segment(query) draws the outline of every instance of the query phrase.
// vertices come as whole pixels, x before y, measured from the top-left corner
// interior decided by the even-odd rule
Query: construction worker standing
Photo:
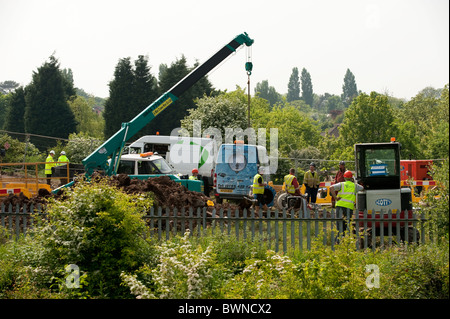
[[[284,181],[286,189],[286,191],[290,194],[297,196],[299,196],[301,195],[300,191],[300,187],[297,180],[295,176],[295,170],[296,169],[292,168],[289,170],[289,174],[284,176]]]
[[[313,204],[317,203],[316,202],[318,190],[320,183],[320,179],[319,174],[315,171],[316,167],[316,163],[312,162],[310,164],[310,170],[305,173],[303,182],[306,188],[305,194],[306,192],[307,194],[307,203],[311,202]]]
[[[192,170],[192,175],[190,176],[189,177],[190,180],[198,180],[198,170],[199,169],[195,168],[193,169]]]
[[[360,185],[353,182],[353,176],[351,171],[347,170],[343,175],[345,181],[335,184],[330,187],[330,191],[331,195],[336,201],[336,212],[339,217],[341,213],[344,218],[343,227],[343,232],[345,232],[347,228],[347,224],[352,216],[356,201],[356,196],[357,192],[363,190],[363,186]]]
[[[254,176],[253,180],[253,184],[252,189],[254,197],[258,202],[258,206],[256,206],[256,212],[259,212],[259,207],[263,207],[264,210],[267,210],[267,206],[264,199],[264,191],[266,183],[264,183],[263,178],[261,174],[263,173],[263,168],[259,166],[258,173]]]
[[[52,172],[52,168],[56,166],[56,163],[52,163],[55,162],[54,157],[55,153],[52,149],[46,159],[45,169],[45,173],[47,178],[47,184],[51,186],[51,180]]]
[[[67,156],[66,155],[65,151],[61,151],[60,155],[58,159],[58,163],[61,163],[57,165],[61,166],[67,163],[68,165],[69,161],[69,160]]]
[[[58,164],[55,165],[60,167],[64,165],[69,165],[69,160],[67,156],[66,155],[65,151],[61,151],[58,160]],[[65,166],[67,167],[58,172],[57,176],[67,176],[68,173],[67,168],[68,170],[68,166]],[[61,178],[60,181],[61,185],[62,185],[69,182],[69,177],[65,177],[67,178]]]
[[[344,161],[340,161],[339,165],[339,169],[334,178],[333,183],[334,184],[342,182],[344,182],[344,173],[346,172],[345,163]],[[335,206],[335,201],[333,197],[331,199],[331,207],[334,208]]]

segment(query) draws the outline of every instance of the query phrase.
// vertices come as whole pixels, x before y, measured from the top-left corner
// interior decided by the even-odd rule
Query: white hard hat
[[[65,151],[60,151],[62,152],[59,154],[64,155],[66,154]]]
[[[56,151],[52,150],[51,149],[50,154],[55,154],[55,152]]]

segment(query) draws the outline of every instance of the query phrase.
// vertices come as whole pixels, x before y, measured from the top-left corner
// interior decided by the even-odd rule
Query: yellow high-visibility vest
[[[320,178],[318,173],[316,172],[315,171],[313,176],[313,173],[311,171],[307,171],[304,176],[304,180],[303,183],[310,187],[318,187],[318,186],[320,183]]]
[[[45,174],[48,175],[52,174],[52,172],[51,168],[57,165],[55,163],[51,163],[49,162],[54,162],[54,161],[53,157],[49,155],[46,159],[45,170]]]
[[[356,184],[350,181],[340,182],[341,188],[337,195],[341,198],[337,201],[336,206],[342,207],[349,208],[353,210],[356,202]]]
[[[264,194],[264,186],[260,186],[258,182],[258,179],[261,177],[262,180],[262,176],[260,174],[256,174],[254,177],[253,182],[253,194]]]
[[[293,175],[289,174],[284,177],[284,180],[286,187],[287,192],[293,194],[295,193],[295,188],[293,184],[292,185],[293,179],[296,177]]]
[[[63,163],[64,163],[64,164],[57,164],[60,166],[65,165],[65,164],[66,161],[68,164],[69,160],[66,156],[67,155],[62,155],[58,158],[58,162]]]

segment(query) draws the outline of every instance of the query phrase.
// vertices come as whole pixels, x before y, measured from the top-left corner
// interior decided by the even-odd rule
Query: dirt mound
[[[8,209],[9,205],[13,205],[12,206],[15,211],[17,204],[21,212],[25,204],[28,208],[33,204],[35,208],[39,205],[47,205],[47,198],[55,196],[45,189],[39,189],[38,194],[30,198],[24,195],[22,192],[18,195],[14,194],[10,194],[6,197],[0,198],[0,206],[2,203],[5,207],[5,209]]]
[[[223,209],[225,215],[229,209],[233,216],[238,212],[241,216],[244,208],[250,209],[251,202],[246,203],[244,202],[238,205],[228,203],[220,204],[214,203],[214,207],[207,204],[211,199],[202,193],[191,191],[184,186],[172,180],[167,176],[162,176],[150,178],[146,180],[132,179],[127,175],[123,174],[107,178],[108,184],[116,187],[129,194],[137,194],[151,192],[155,193],[155,207],[176,208],[180,211],[184,208],[186,212],[191,208],[195,209],[206,207],[210,214],[215,207],[218,215],[219,210]],[[33,203],[35,207],[38,204],[45,205],[48,198],[53,197],[64,199],[64,192],[68,190],[61,191],[55,195],[45,189],[39,189],[38,194],[30,198],[26,197],[22,192],[18,195],[11,195],[0,199],[0,204],[2,203],[8,208],[10,204],[14,206],[18,205],[21,206],[25,205],[29,207]],[[91,179],[94,182],[105,177],[94,174]],[[76,187],[76,183],[71,187]]]
[[[182,209],[183,208],[187,209],[191,207],[195,209],[199,207],[206,207],[209,199],[207,196],[201,193],[191,191],[182,185],[173,181],[167,176],[154,177],[146,180],[132,179],[128,176],[123,174],[120,174],[111,178],[111,183],[125,192],[131,194],[150,192],[154,193],[157,201],[156,206]]]

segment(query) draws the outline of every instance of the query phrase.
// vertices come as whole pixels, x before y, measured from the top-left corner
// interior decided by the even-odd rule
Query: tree
[[[17,82],[13,81],[3,81],[5,82],[0,82],[0,93],[3,94],[7,94],[13,92],[19,85]]]
[[[105,118],[105,130],[104,132],[105,138],[108,138],[121,128],[121,123],[131,120],[136,114],[130,113],[129,108],[130,104],[133,100],[133,94],[134,76],[130,60],[130,57],[120,59],[115,69],[114,78],[109,84],[109,97],[105,103],[104,120]]]
[[[313,105],[313,88],[311,80],[311,77],[308,71],[304,68],[303,67],[301,74],[301,80],[302,98],[305,102],[307,104],[311,106]]]
[[[105,123],[102,115],[95,112],[93,108],[95,102],[94,97],[86,98],[79,96],[77,96],[68,102],[71,109],[74,114],[77,123],[76,130],[77,133],[83,133],[89,136],[101,139],[103,139],[104,135],[104,129]]]
[[[24,118],[26,104],[25,97],[25,91],[23,87],[18,87],[11,95],[9,106],[7,110],[5,118],[4,129],[8,131],[25,133]]]
[[[177,98],[179,99],[158,115],[157,120],[150,123],[147,127],[148,132],[154,133],[158,132],[162,135],[170,135],[173,129],[181,127],[181,121],[188,113],[188,109],[195,108],[195,99],[199,98],[205,95],[208,96],[215,94],[212,85],[206,76],[204,76],[192,86]],[[159,71],[159,82],[160,92],[167,92],[197,66],[197,62],[191,69],[187,65],[186,59],[183,54],[182,57],[174,62],[169,67],[166,65],[160,66]]]
[[[354,98],[358,95],[357,84],[356,86],[355,78],[352,72],[351,72],[348,68],[344,77],[344,83],[342,88],[343,88],[342,100],[346,108],[347,107],[351,104],[351,103]]]
[[[45,62],[36,72],[33,72],[32,81],[27,87],[25,96],[26,104],[24,119],[25,127],[25,132],[30,133],[44,135],[55,137],[67,138],[69,134],[76,131],[76,122],[73,114],[67,102],[68,97],[64,88],[64,80],[60,70],[58,61],[54,56],[50,56],[49,61]]]
[[[63,83],[64,91],[67,97],[67,99],[71,99],[75,97],[76,93],[75,87],[74,86],[73,73],[71,69],[70,68],[68,69],[63,69],[61,72],[63,80]]]
[[[270,104],[273,107],[276,103],[281,102],[281,96],[276,90],[273,86],[269,86],[268,80],[263,80],[262,82],[258,82],[256,85],[255,90],[255,95],[259,96],[259,97],[267,100]]]
[[[193,132],[193,121],[197,120],[201,120],[202,131],[206,132],[205,130],[209,128],[219,129],[222,138],[221,142],[225,142],[225,128],[240,128],[244,131],[247,127],[248,123],[246,115],[247,113],[247,105],[244,89],[239,89],[234,92],[227,93],[223,93],[217,96],[204,96],[196,101],[197,107],[188,110],[189,114],[188,116],[181,120],[182,127],[186,129],[192,134]]]
[[[372,143],[389,142],[391,137],[396,135],[398,131],[396,127],[394,113],[391,107],[388,103],[388,97],[372,91],[370,95],[362,93],[355,99],[345,113],[344,120],[340,127],[340,133],[344,141],[346,146],[351,146],[356,143]]]
[[[402,106],[399,112],[399,120],[402,134],[410,137],[415,144],[415,147],[409,150],[411,157],[418,158],[444,158],[448,156],[449,148],[448,138],[449,124],[449,93],[448,84],[442,89],[438,90],[431,88],[426,88],[421,91],[413,98]]]
[[[288,85],[287,101],[290,102],[301,99],[300,98],[300,87],[299,76],[299,72],[297,67],[294,67],[291,74]]]
[[[139,55],[137,60],[135,60],[134,81],[134,91],[133,96],[134,98],[133,105],[130,105],[129,112],[135,115],[139,114],[143,110],[154,101],[158,98],[159,94],[157,79],[150,72],[151,68],[148,64],[148,57],[141,55]],[[147,135],[152,133],[147,124],[136,136],[136,138],[143,135]]]
[[[75,132],[69,136],[69,140],[64,148],[69,158],[72,163],[81,163],[84,158],[85,158],[93,152],[102,144],[102,140],[94,137],[90,136],[83,132],[76,134]]]

